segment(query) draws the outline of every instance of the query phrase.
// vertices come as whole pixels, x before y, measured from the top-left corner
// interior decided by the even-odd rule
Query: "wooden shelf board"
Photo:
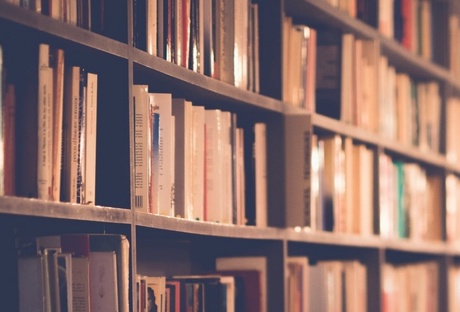
[[[128,59],[128,44],[120,42],[73,25],[56,20],[44,15],[7,3],[0,1],[0,18],[2,24],[10,21],[11,25],[6,25],[1,27],[8,27],[14,24],[14,26],[21,25],[34,31],[38,31],[49,36],[49,35],[75,43],[119,57]]]
[[[7,196],[0,196],[0,214],[9,214],[13,215],[50,218],[76,220],[113,223],[128,224],[132,224],[132,215],[131,210],[127,209],[103,207],[101,206],[93,206],[77,204],[65,203],[45,201],[36,199]]]

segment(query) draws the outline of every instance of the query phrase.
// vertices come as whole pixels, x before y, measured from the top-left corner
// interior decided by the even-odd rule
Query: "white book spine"
[[[172,111],[175,118],[175,200],[175,214],[177,217],[188,218],[190,217],[189,210],[191,206],[191,140],[192,116],[192,103],[183,99],[173,99],[172,104]]]
[[[221,130],[221,110],[205,110],[205,123],[206,127],[205,138],[205,195],[205,217],[206,221],[217,222],[222,222],[222,178],[221,143],[219,138]]]
[[[170,216],[174,215],[171,209],[171,167],[174,163],[171,160],[171,153],[172,131],[171,127],[172,121],[172,99],[171,94],[165,93],[149,93],[151,105],[159,115],[159,140],[158,163],[158,195],[157,210],[154,212],[161,215]]]
[[[255,161],[255,169],[256,199],[255,201],[256,205],[256,226],[261,227],[267,227],[267,152],[266,123],[257,123],[254,125],[255,141],[254,145]]]
[[[146,18],[147,24],[146,28],[147,52],[152,55],[157,55],[157,0],[146,0],[146,14],[147,14]],[[161,11],[160,14],[164,14]]]
[[[64,76],[64,51],[60,49],[54,50],[54,57],[55,59],[53,76],[54,82],[53,107],[54,121],[53,126],[53,144],[52,151],[53,149],[52,172],[52,190],[51,199],[55,201],[59,201],[60,197],[61,177],[63,141],[63,110]]]
[[[222,146],[222,162],[221,166],[222,176],[222,211],[222,223],[232,224],[233,217],[232,180],[232,160],[231,137],[231,112],[221,112],[222,122],[222,126],[220,135],[220,139]]]
[[[134,116],[134,180],[134,194],[133,203],[136,210],[145,212],[149,212],[149,138],[148,134],[149,130],[149,109],[148,86],[144,85],[133,85],[133,92]]]
[[[204,220],[204,154],[205,156],[204,145],[205,109],[201,106],[193,106],[192,152],[192,201],[193,205],[192,218],[195,220]]]
[[[86,134],[86,141],[85,172],[86,170],[84,185],[85,189],[83,202],[87,204],[95,204],[96,182],[96,158],[97,124],[97,102],[98,80],[97,74],[92,73],[88,73],[87,76],[86,101],[86,124],[85,128]]]
[[[52,117],[53,80],[53,73],[52,68],[49,67],[49,46],[45,44],[40,44],[39,48],[38,99],[38,126],[37,133],[38,137],[37,182],[38,199],[51,200],[52,178],[52,126],[53,122]]]

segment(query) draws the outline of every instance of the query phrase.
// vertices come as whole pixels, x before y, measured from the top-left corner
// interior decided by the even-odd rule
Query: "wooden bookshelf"
[[[433,37],[439,27],[441,35],[433,39],[433,60],[427,60],[407,49],[395,39],[381,34],[377,27],[352,16],[323,0],[248,0],[259,7],[259,56],[260,93],[254,92],[186,68],[137,48],[135,6],[143,1],[127,0],[124,18],[119,24],[124,33],[110,37],[66,23],[10,3],[5,0],[0,0],[0,43],[7,80],[17,86],[19,103],[23,103],[28,83],[37,70],[32,69],[39,42],[65,50],[66,64],[82,67],[99,75],[98,102],[96,204],[82,204],[27,198],[23,193],[0,196],[0,245],[4,252],[0,271],[3,307],[9,311],[19,311],[16,239],[24,237],[78,233],[114,233],[126,236],[130,242],[129,267],[129,311],[137,312],[137,275],[151,274],[167,276],[204,274],[215,271],[215,260],[220,257],[265,257],[267,262],[267,312],[289,311],[290,290],[286,276],[288,259],[299,256],[308,258],[313,266],[322,261],[359,262],[366,268],[366,311],[389,312],[385,308],[386,266],[412,266],[421,263],[436,263],[437,283],[430,288],[436,293],[438,311],[453,311],[448,306],[452,299],[452,271],[460,268],[460,236],[449,242],[447,175],[452,174],[460,179],[460,165],[447,160],[446,142],[447,100],[453,96],[460,97],[460,84],[449,71],[448,17],[456,13],[454,0],[432,0]],[[149,92],[170,93],[175,98],[185,98],[196,106],[231,112],[237,116],[239,126],[248,132],[256,122],[267,124],[267,227],[199,221],[138,211],[134,208],[135,169],[133,85],[148,85]],[[318,30],[331,29],[377,43],[380,55],[386,57],[397,72],[406,74],[418,82],[434,81],[438,84],[441,101],[439,151],[428,151],[344,121],[283,103],[283,65],[287,57],[283,53],[283,18],[292,17],[294,22]],[[346,230],[336,230],[338,221],[334,221],[334,230],[318,230],[313,226],[286,227],[288,210],[312,213],[317,206],[288,206],[290,168],[307,169],[304,174],[309,180],[308,194],[302,194],[306,200],[313,198],[311,139],[315,136],[320,140],[334,135],[370,149],[373,174],[370,187],[372,207],[352,208],[348,213],[364,209],[372,215],[370,235]],[[439,178],[439,206],[429,210],[440,218],[436,228],[441,240],[408,238],[394,232],[392,237],[382,237],[382,217],[380,203],[384,196],[380,189],[383,173],[379,171],[379,155],[417,165],[429,177]],[[27,177],[27,168],[37,161],[21,149],[29,142],[24,120],[16,130],[17,161],[16,170]],[[291,116],[301,116],[305,122],[306,136],[295,146],[286,146],[287,126]],[[299,148],[303,148],[303,158],[293,161],[289,156]],[[417,220],[421,211],[413,209],[409,214],[412,220]],[[18,113],[24,113],[29,106],[17,108]],[[379,0],[374,1],[377,19]],[[460,217],[453,224],[460,229]],[[306,293],[305,300],[316,300]],[[325,223],[325,211],[319,222]]]

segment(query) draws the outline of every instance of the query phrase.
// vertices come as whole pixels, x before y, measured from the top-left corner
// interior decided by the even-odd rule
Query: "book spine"
[[[54,92],[53,96],[54,100],[53,107],[53,144],[52,151],[53,149],[52,162],[52,189],[51,200],[56,201],[60,200],[61,175],[62,161],[62,154],[63,150],[62,146],[63,138],[63,120],[64,76],[64,51],[61,49],[56,49],[53,54],[54,60],[53,77],[54,75]]]
[[[77,151],[77,171],[76,194],[76,203],[84,203],[84,192],[85,170],[85,150],[86,144],[85,140],[86,114],[86,109],[87,95],[86,91],[87,87],[87,71],[80,67],[79,97],[78,110],[78,124]]]
[[[39,47],[38,94],[38,127],[37,131],[38,139],[37,181],[38,199],[51,200],[52,178],[52,112],[53,78],[53,72],[51,67],[49,67],[49,46],[41,43]]]
[[[254,133],[255,137],[254,142],[255,180],[256,192],[255,196],[256,226],[261,227],[267,227],[267,149],[266,124],[258,122],[254,126]]]
[[[133,85],[134,125],[134,204],[134,208],[139,211],[149,212],[149,135],[149,117],[148,94],[146,85]]]
[[[95,204],[96,182],[96,171],[97,127],[97,104],[98,78],[97,74],[92,73],[88,73],[87,76],[86,103],[86,112],[85,120],[86,124],[85,129],[86,142],[85,151],[85,178],[84,185],[85,189],[83,202],[86,204]]]
[[[311,191],[311,131],[310,115],[286,115],[284,123],[285,131],[284,137],[285,147],[285,183],[286,223],[286,227],[311,227],[311,209],[310,205]],[[301,170],[299,170],[298,160],[302,160]]]
[[[0,153],[6,153],[5,144],[5,134],[6,126],[5,128],[6,119],[4,110],[6,98],[4,95],[6,92],[4,89],[5,82],[4,84],[3,63],[3,50],[0,44],[0,126],[1,124],[0,133]],[[0,195],[5,195],[5,180],[6,176],[5,171],[6,168],[5,164],[5,160],[0,162]]]

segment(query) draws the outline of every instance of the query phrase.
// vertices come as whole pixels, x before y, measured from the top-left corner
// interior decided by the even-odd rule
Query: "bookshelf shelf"
[[[154,90],[158,92],[166,92],[174,86],[175,92],[175,96],[182,97],[192,100],[197,103],[206,104],[207,106],[222,107],[233,110],[250,109],[259,112],[267,111],[271,112],[280,113],[285,104],[278,100],[265,96],[244,90],[236,88],[228,83],[217,80],[178,66],[160,58],[154,57],[143,51],[134,48],[133,54],[134,70],[134,77],[135,83],[142,83],[151,82],[154,86]]]
[[[30,216],[47,218],[64,219],[113,223],[126,224],[132,224],[132,215],[131,210],[98,206],[98,207],[67,203],[48,202],[35,199],[28,199],[16,197],[4,196],[0,199],[1,203],[1,213],[22,216]]]
[[[303,268],[317,277],[333,266],[343,287],[336,295],[347,295],[343,305],[363,303],[362,309],[347,306],[347,311],[387,312],[388,283],[397,283],[391,274],[400,269],[433,271],[436,282],[429,289],[435,301],[433,312],[454,312],[454,270],[458,270],[460,288],[460,199],[460,165],[450,160],[447,124],[449,120],[449,100],[460,95],[460,84],[450,70],[449,18],[455,12],[455,0],[398,0],[393,3],[432,1],[433,61],[408,50],[403,44],[379,31],[379,6],[386,0],[355,0],[369,6],[365,18],[354,17],[324,0],[248,0],[249,5],[230,18],[240,0],[157,0],[155,23],[153,35],[145,13],[151,1],[134,0],[118,1],[86,0],[90,8],[79,7],[78,27],[63,20],[72,18],[70,7],[61,20],[40,13],[19,6],[29,3],[70,5],[68,0],[0,0],[0,104],[17,101],[15,178],[16,194],[0,195],[0,246],[4,251],[0,287],[6,290],[5,311],[22,311],[18,264],[20,239],[45,235],[86,234],[115,234],[129,239],[128,263],[121,272],[130,276],[122,286],[129,304],[118,311],[137,312],[144,299],[136,291],[146,277],[166,277],[215,273],[220,258],[247,257],[266,264],[259,274],[268,281],[263,285],[268,306],[251,312],[291,312],[296,301],[292,286],[300,275],[290,272],[296,261],[309,260]],[[59,94],[39,97],[49,85],[69,96],[70,86],[56,88],[58,77],[78,84],[71,97],[62,101],[67,119],[59,127],[69,127],[71,116],[82,119],[72,125],[83,135],[71,145],[86,148],[87,140],[97,139],[95,164],[84,167],[91,154],[80,154],[80,168],[78,200],[69,199],[71,191],[62,187],[55,201],[41,199],[38,190],[39,140],[47,137],[37,131],[44,104],[58,102]],[[407,90],[366,89],[390,67],[410,80],[411,101],[409,114],[400,118],[409,123],[412,138],[389,139],[380,126],[379,108],[388,102],[373,95],[388,92],[392,100]],[[439,146],[429,152],[416,145],[423,132],[420,114],[431,115],[418,106],[418,85],[435,81],[441,105],[439,111],[440,132],[424,133],[428,145],[439,140]],[[337,65],[349,51],[350,73],[327,86],[334,112],[320,113],[322,75],[336,78],[345,67]],[[184,3],[205,5],[185,13],[195,14],[198,9],[209,23],[196,24],[199,14],[180,23],[168,24],[167,19],[177,17],[161,5]],[[75,67],[75,77],[57,73],[57,64],[39,66],[38,45],[49,46],[50,52],[39,61],[55,62],[60,48],[65,52],[65,68]],[[89,102],[97,89],[97,128],[93,137],[84,130]],[[350,265],[363,290],[358,296],[342,278],[350,275]],[[159,110],[158,93],[171,95],[171,113]],[[212,62],[214,73],[190,70],[196,62]],[[64,163],[74,161],[67,149],[59,155],[66,157],[58,167],[68,173]],[[81,200],[95,190],[94,204],[69,203]],[[304,301],[315,301],[319,287],[311,287]],[[296,77],[286,71],[293,63],[304,70]],[[89,73],[97,76],[97,88],[85,84]],[[149,37],[155,36],[157,52],[148,53]],[[207,220],[216,217],[220,222],[194,220],[197,210]],[[317,50],[330,57],[328,64],[319,62]],[[354,50],[344,51],[343,41],[351,38]],[[95,174],[95,189],[85,180],[89,174]],[[317,160],[325,144],[330,157]],[[425,187],[422,192],[411,183],[412,176]],[[300,33],[306,41],[285,43]],[[291,59],[314,55],[313,63]],[[303,103],[290,105],[291,92]],[[80,116],[69,115],[71,103],[81,103],[72,107]],[[9,137],[1,132],[0,149]],[[11,98],[11,84],[16,88],[16,98]],[[343,140],[336,147],[331,143],[336,137]],[[5,121],[4,110],[0,110],[0,124]],[[244,62],[236,56],[244,48]],[[393,167],[384,168],[386,156]],[[178,59],[166,61],[168,52]],[[194,49],[180,48],[198,42]],[[318,285],[313,278],[302,282]],[[220,10],[211,10],[211,5],[221,5]],[[236,20],[247,13],[247,21]],[[351,117],[329,117],[349,113]],[[327,38],[330,29],[337,37]],[[211,147],[221,152],[213,155]],[[295,53],[287,48],[300,48]],[[366,105],[375,100],[375,107]],[[135,192],[142,186],[142,195]],[[48,112],[60,109],[48,107]]]

